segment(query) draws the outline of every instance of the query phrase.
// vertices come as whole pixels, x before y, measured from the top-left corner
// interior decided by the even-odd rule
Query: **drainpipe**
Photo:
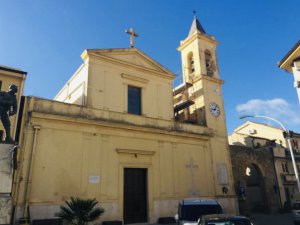
[[[29,203],[30,191],[32,180],[32,175],[34,160],[35,159],[36,145],[37,136],[38,132],[41,128],[42,127],[38,125],[34,125],[33,128],[34,130],[34,134],[32,147],[31,152],[30,159],[28,167],[28,176],[26,189],[25,194],[25,201],[23,217],[29,219]]]
[[[283,207],[281,197],[280,185],[279,184],[277,173],[275,163],[274,148],[275,147],[271,147],[272,156],[273,162],[273,166],[275,174],[276,180],[278,191],[279,198],[280,208],[281,210]]]

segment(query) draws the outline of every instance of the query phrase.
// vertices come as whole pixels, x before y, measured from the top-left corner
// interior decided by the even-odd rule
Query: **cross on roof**
[[[128,34],[130,34],[130,44],[131,48],[134,48],[134,37],[138,37],[138,34],[133,30],[135,29],[131,28],[127,30],[124,31]]]

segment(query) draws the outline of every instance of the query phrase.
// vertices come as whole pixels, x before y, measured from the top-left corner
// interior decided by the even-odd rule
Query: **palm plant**
[[[100,207],[96,207],[97,203],[99,202],[95,199],[81,199],[76,197],[76,198],[71,197],[70,201],[65,201],[65,202],[67,206],[61,206],[59,212],[54,215],[58,217],[59,217],[63,220],[64,224],[82,225],[86,225],[89,222],[91,222],[95,220],[100,217],[100,216],[104,211],[104,209]]]

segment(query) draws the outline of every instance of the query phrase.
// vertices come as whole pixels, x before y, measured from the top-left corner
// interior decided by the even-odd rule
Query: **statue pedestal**
[[[0,224],[10,224],[11,217],[12,211],[12,203],[11,196],[9,195],[0,194]]]
[[[12,203],[11,199],[12,183],[13,171],[12,156],[14,149],[15,146],[12,144],[0,144],[0,224],[10,224],[11,213],[12,209]]]

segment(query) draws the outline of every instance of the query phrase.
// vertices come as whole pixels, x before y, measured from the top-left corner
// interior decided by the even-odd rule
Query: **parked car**
[[[214,215],[205,215],[200,218],[198,222],[198,225],[254,225],[252,221],[248,218],[243,216],[230,215],[226,214],[216,214]]]
[[[216,200],[212,199],[185,199],[179,203],[178,208],[178,214],[175,215],[175,219],[178,225],[197,225],[198,220],[202,215],[213,214],[219,214],[223,213],[222,207],[221,206]]]
[[[293,204],[292,209],[292,214],[293,220],[295,225],[300,224],[300,201],[297,201]]]

